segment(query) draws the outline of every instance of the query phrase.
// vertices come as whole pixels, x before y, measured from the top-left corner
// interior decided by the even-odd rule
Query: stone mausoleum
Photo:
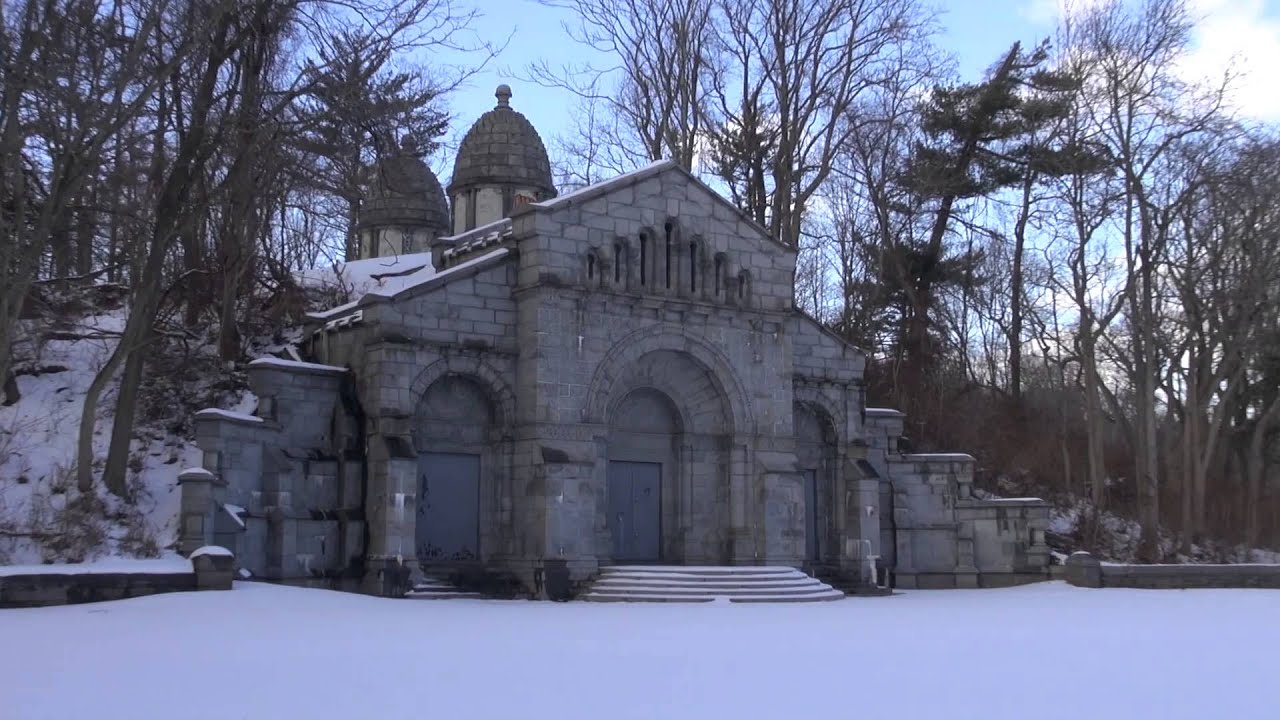
[[[251,415],[210,408],[196,415],[203,467],[182,473],[182,546],[186,550],[211,543],[231,547],[245,576],[397,596],[422,574],[467,573],[537,597],[552,568],[580,586],[609,565],[792,566],[855,587],[978,587],[1043,579],[1047,569],[1047,505],[1037,500],[982,500],[972,494],[974,459],[964,454],[908,454],[899,449],[904,417],[897,411],[864,407],[864,355],[799,310],[792,299],[796,254],[687,171],[667,161],[566,194],[557,194],[543,142],[502,85],[496,107],[477,120],[460,146],[447,192],[408,145],[378,166],[358,223],[362,258],[343,267],[355,300],[313,316],[302,360],[266,358],[252,362],[248,374],[259,404]]]

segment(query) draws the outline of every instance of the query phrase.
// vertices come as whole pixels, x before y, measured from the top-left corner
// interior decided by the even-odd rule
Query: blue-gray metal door
[[[803,471],[806,532],[806,559],[811,560],[819,560],[819,536],[817,524],[818,517],[817,508],[818,495],[817,490],[817,472],[814,468]]]
[[[657,463],[610,461],[608,473],[608,493],[609,523],[613,540],[613,560],[634,562],[657,561],[660,557],[660,501],[661,465]]]
[[[450,453],[424,453],[419,456],[420,491],[416,522],[417,556],[424,561],[476,560],[479,556],[479,511],[480,459],[478,455]]]

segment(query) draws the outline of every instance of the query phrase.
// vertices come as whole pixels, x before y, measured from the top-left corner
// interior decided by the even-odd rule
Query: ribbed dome
[[[436,231],[437,235],[449,235],[451,225],[448,201],[439,181],[424,161],[415,155],[412,140],[407,140],[400,151],[381,160],[374,168],[367,195],[361,207],[359,218],[359,227],[380,226],[423,227]]]
[[[486,185],[521,186],[540,190],[539,201],[556,196],[556,190],[552,178],[547,151],[537,131],[525,116],[510,107],[511,89],[505,85],[500,85],[495,94],[498,99],[497,106],[479,118],[464,137],[457,155],[449,191],[451,195],[458,191]]]

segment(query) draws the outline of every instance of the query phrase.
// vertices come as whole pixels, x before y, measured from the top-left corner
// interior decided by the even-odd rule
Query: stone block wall
[[[973,563],[979,574],[979,583],[984,586],[1008,585],[1044,580],[1050,560],[1050,551],[1044,535],[1048,528],[1050,507],[1048,503],[1036,498],[987,500],[962,499],[956,503],[956,519],[960,529],[961,543],[969,542],[973,549]]]
[[[997,587],[1049,579],[1049,551],[1045,540],[1050,504],[1036,498],[990,500],[972,496],[974,458],[964,454],[908,454],[897,452],[897,440],[903,428],[903,414],[893,410],[867,409],[869,458],[882,474],[880,505],[885,522],[881,526],[886,566],[890,568],[897,588]]]
[[[429,280],[391,297],[366,296],[360,303],[360,323],[316,337],[311,347],[324,362],[351,368],[355,402],[362,414],[359,432],[367,447],[365,515],[369,528],[364,591],[382,594],[397,594],[402,576],[417,573],[416,541],[419,494],[418,453],[426,449],[445,450],[435,439],[436,431],[420,417],[420,402],[434,382],[461,375],[480,385],[494,411],[493,426],[484,450],[481,548],[485,561],[498,566],[507,558],[525,554],[531,538],[517,536],[513,515],[529,503],[519,502],[529,488],[513,486],[514,399],[511,391],[517,354],[515,305],[512,296],[515,252],[495,253],[496,247],[480,252],[487,258],[446,269]]]
[[[203,453],[203,467],[184,472],[179,479],[182,490],[182,548],[187,553],[202,545],[217,544],[234,551],[240,567],[258,577],[282,581],[337,580],[356,571],[363,561],[363,473],[357,450],[342,435],[344,408],[341,396],[348,375],[344,368],[260,358],[249,365],[249,380],[260,402],[254,416],[211,409],[196,414],[197,442]]]

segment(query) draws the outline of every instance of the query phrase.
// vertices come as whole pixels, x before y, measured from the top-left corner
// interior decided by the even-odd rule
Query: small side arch
[[[476,383],[488,393],[494,406],[495,415],[494,421],[504,434],[510,433],[515,421],[515,395],[501,373],[480,357],[472,355],[448,354],[421,370],[409,388],[414,401],[413,407],[416,411],[432,384],[445,375],[458,375],[467,377]]]

